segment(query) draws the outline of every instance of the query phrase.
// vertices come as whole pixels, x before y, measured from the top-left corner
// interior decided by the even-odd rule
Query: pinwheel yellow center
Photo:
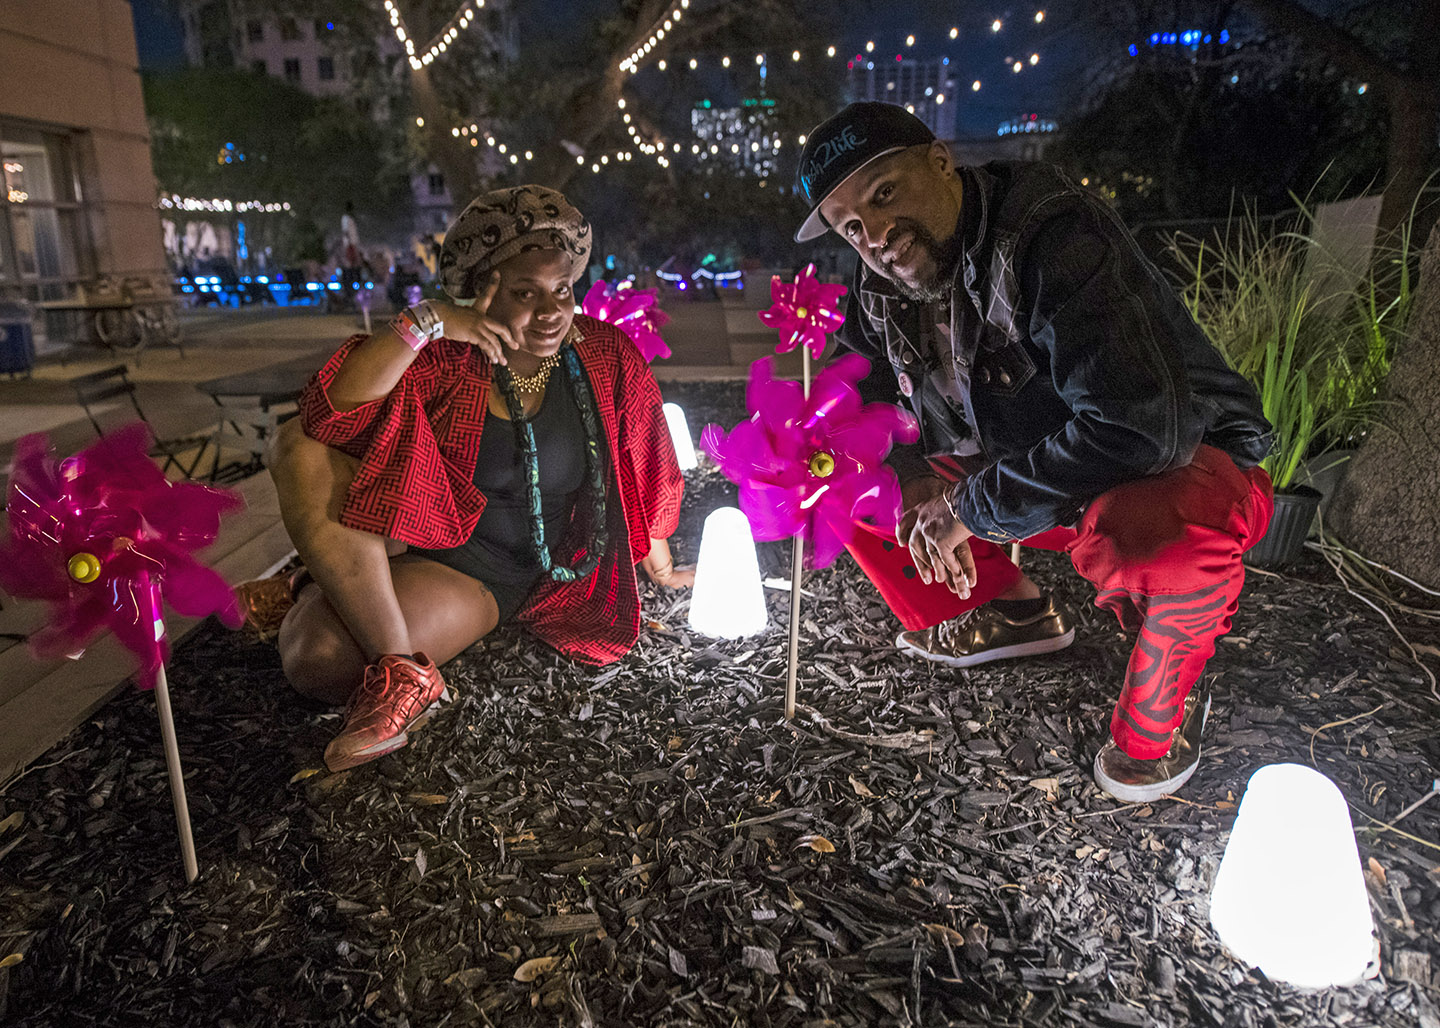
[[[808,465],[810,473],[817,478],[827,478],[834,473],[836,464],[833,456],[826,451],[818,451],[809,458]]]
[[[69,558],[67,565],[67,570],[72,579],[83,584],[93,583],[99,578],[101,571],[101,563],[95,555],[85,552],[78,552]]]
[[[796,308],[795,313],[796,317],[801,320],[806,320],[809,316],[809,312],[807,308],[802,306]]]

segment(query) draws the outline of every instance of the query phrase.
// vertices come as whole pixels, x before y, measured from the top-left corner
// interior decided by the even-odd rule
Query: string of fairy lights
[[[672,25],[672,19],[668,18],[653,31],[648,39],[620,64],[621,69],[635,75]],[[820,49],[791,49],[789,59],[793,63],[824,58],[828,60],[837,58],[841,51],[837,45],[829,44]],[[887,52],[874,40],[868,40],[861,51],[847,58],[847,70],[854,70],[862,64],[873,68],[876,51]],[[1040,63],[1039,51],[1033,51],[1027,56],[1007,56],[1002,63],[1014,74]],[[904,60],[904,50],[911,50],[924,41],[912,33],[905,36],[902,49],[895,54],[896,61]],[[699,70],[708,54],[678,58],[692,71]],[[1006,19],[996,18],[989,23],[988,30],[991,35],[999,35],[1007,26]],[[1045,9],[1037,9],[1030,20],[1037,25],[1044,24],[1046,17]],[[758,52],[753,55],[754,64],[765,65],[771,58],[768,53]],[[672,63],[669,58],[657,58],[655,67],[661,71],[668,71]],[[727,54],[718,58],[721,69],[730,69],[734,63],[731,56]],[[957,41],[961,36],[960,26],[952,26],[948,31],[948,41]],[[971,90],[978,91],[980,80],[975,80]]]
[[[659,45],[666,35],[682,19],[684,11],[688,9],[690,0],[676,0],[659,23],[652,30],[647,40],[641,44],[626,58],[620,62],[619,67],[621,71],[629,71],[632,75],[638,70],[640,61]]]
[[[244,201],[216,198],[182,197],[176,193],[158,198],[157,205],[160,209],[193,212],[277,213],[292,211],[290,202],[271,202],[256,200]]]
[[[418,70],[429,65],[455,41],[461,32],[470,26],[480,8],[484,8],[485,0],[466,1],[448,21],[422,52],[418,52],[414,39],[409,35],[399,11],[393,0],[384,0],[384,6],[397,39],[406,51],[408,61],[413,69]]]
[[[662,137],[658,143],[649,141],[642,138],[638,129],[635,125],[631,114],[626,110],[627,100],[622,96],[617,102],[617,106],[621,113],[622,122],[636,150],[648,156],[654,156],[661,167],[668,168],[671,163],[666,155],[666,145]],[[680,149],[679,144],[674,144],[674,152],[678,153]],[[580,163],[583,163],[583,155],[580,155]]]
[[[623,96],[616,102],[631,148],[574,154],[578,165],[587,165],[596,174],[609,165],[620,166],[641,155],[653,158],[661,168],[671,167],[672,155],[682,154],[686,148],[679,142],[668,143],[650,128],[648,138],[642,134]],[[473,22],[486,0],[467,0],[423,50],[419,50],[409,34],[394,0],[384,0],[384,6],[398,41],[404,48],[411,67],[418,70],[434,62]],[[635,75],[683,18],[691,0],[675,0],[646,36],[619,64],[620,70]],[[466,140],[477,149],[482,139],[512,166],[533,160],[533,151],[514,149],[474,122],[451,127],[452,137]],[[875,70],[876,40],[868,40],[861,51],[846,57],[848,71]],[[830,43],[822,51],[794,49],[788,54],[792,64],[811,59],[835,60],[840,54],[840,48]],[[1025,57],[1006,56],[1005,64],[1014,75],[1041,63],[1038,50]],[[724,154],[720,143],[691,143],[689,153],[701,159]],[[749,149],[756,154],[763,150],[778,151],[782,144],[778,133],[759,140],[749,140]],[[902,49],[895,54],[896,62],[904,62],[906,50],[912,50],[920,40],[914,33],[905,35]],[[1007,20],[996,17],[987,25],[990,35],[999,35],[1007,26]],[[681,58],[691,71],[699,71],[703,63],[701,54]],[[752,55],[763,76],[770,56],[763,52]],[[672,60],[659,56],[654,64],[658,71],[668,71]],[[719,67],[729,70],[734,62],[729,54],[719,56]],[[1033,12],[1033,24],[1043,24],[1047,13],[1042,8]],[[960,39],[960,26],[952,26],[947,33],[951,42]],[[979,92],[984,84],[977,78],[970,83],[971,92]],[[729,144],[731,155],[743,154],[740,143]],[[945,103],[944,93],[935,96],[935,103]],[[799,135],[796,142],[803,147],[807,137]],[[423,118],[416,118],[417,125],[424,126]]]

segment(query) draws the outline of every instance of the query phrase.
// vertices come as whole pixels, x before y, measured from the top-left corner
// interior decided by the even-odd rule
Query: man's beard
[[[923,280],[912,285],[882,271],[882,274],[893,283],[901,294],[912,301],[927,303],[943,300],[949,295],[955,274],[964,251],[964,241],[962,233],[957,230],[942,244],[927,229],[907,219],[895,227],[911,232],[915,238],[912,246],[921,247],[929,257],[933,266],[933,272]]]

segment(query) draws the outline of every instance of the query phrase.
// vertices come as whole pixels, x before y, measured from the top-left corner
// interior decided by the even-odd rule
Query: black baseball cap
[[[811,208],[808,215],[793,238],[798,242],[816,239],[829,229],[819,213],[820,204],[848,178],[876,159],[909,147],[934,142],[936,136],[919,118],[897,105],[875,101],[858,101],[849,104],[810,132],[801,153],[797,173],[797,188]]]

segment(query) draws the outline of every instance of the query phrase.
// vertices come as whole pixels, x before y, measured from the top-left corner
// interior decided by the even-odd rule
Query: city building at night
[[[770,126],[776,102],[769,98],[746,98],[739,107],[717,108],[708,99],[696,104],[691,113],[691,124],[695,139],[693,154],[701,159],[712,161],[736,173],[766,179],[777,171],[781,144],[781,135]]]
[[[0,214],[0,299],[57,300],[73,297],[79,284],[101,277],[143,280],[169,291],[143,100],[131,8],[127,0],[28,0],[4,3],[0,27],[0,150],[6,187]]]
[[[925,59],[907,58],[902,54],[885,57],[876,52],[865,55],[857,54],[847,60],[846,86],[848,99],[882,101],[902,106],[922,120],[938,138],[947,142],[956,139],[955,111],[959,98],[956,88],[957,81],[949,58]]]
[[[258,74],[278,76],[314,95],[337,95],[347,90],[351,78],[348,64],[327,42],[335,30],[335,23],[322,18],[275,17],[255,15],[232,21],[219,3],[191,3],[181,20],[187,58],[192,65],[231,66],[250,69]]]
[[[962,138],[951,141],[950,147],[957,160],[964,164],[979,164],[995,160],[1034,162],[1044,160],[1046,149],[1059,138],[1060,126],[1056,120],[1037,114],[1020,114],[1001,122],[993,133],[977,138]]]

